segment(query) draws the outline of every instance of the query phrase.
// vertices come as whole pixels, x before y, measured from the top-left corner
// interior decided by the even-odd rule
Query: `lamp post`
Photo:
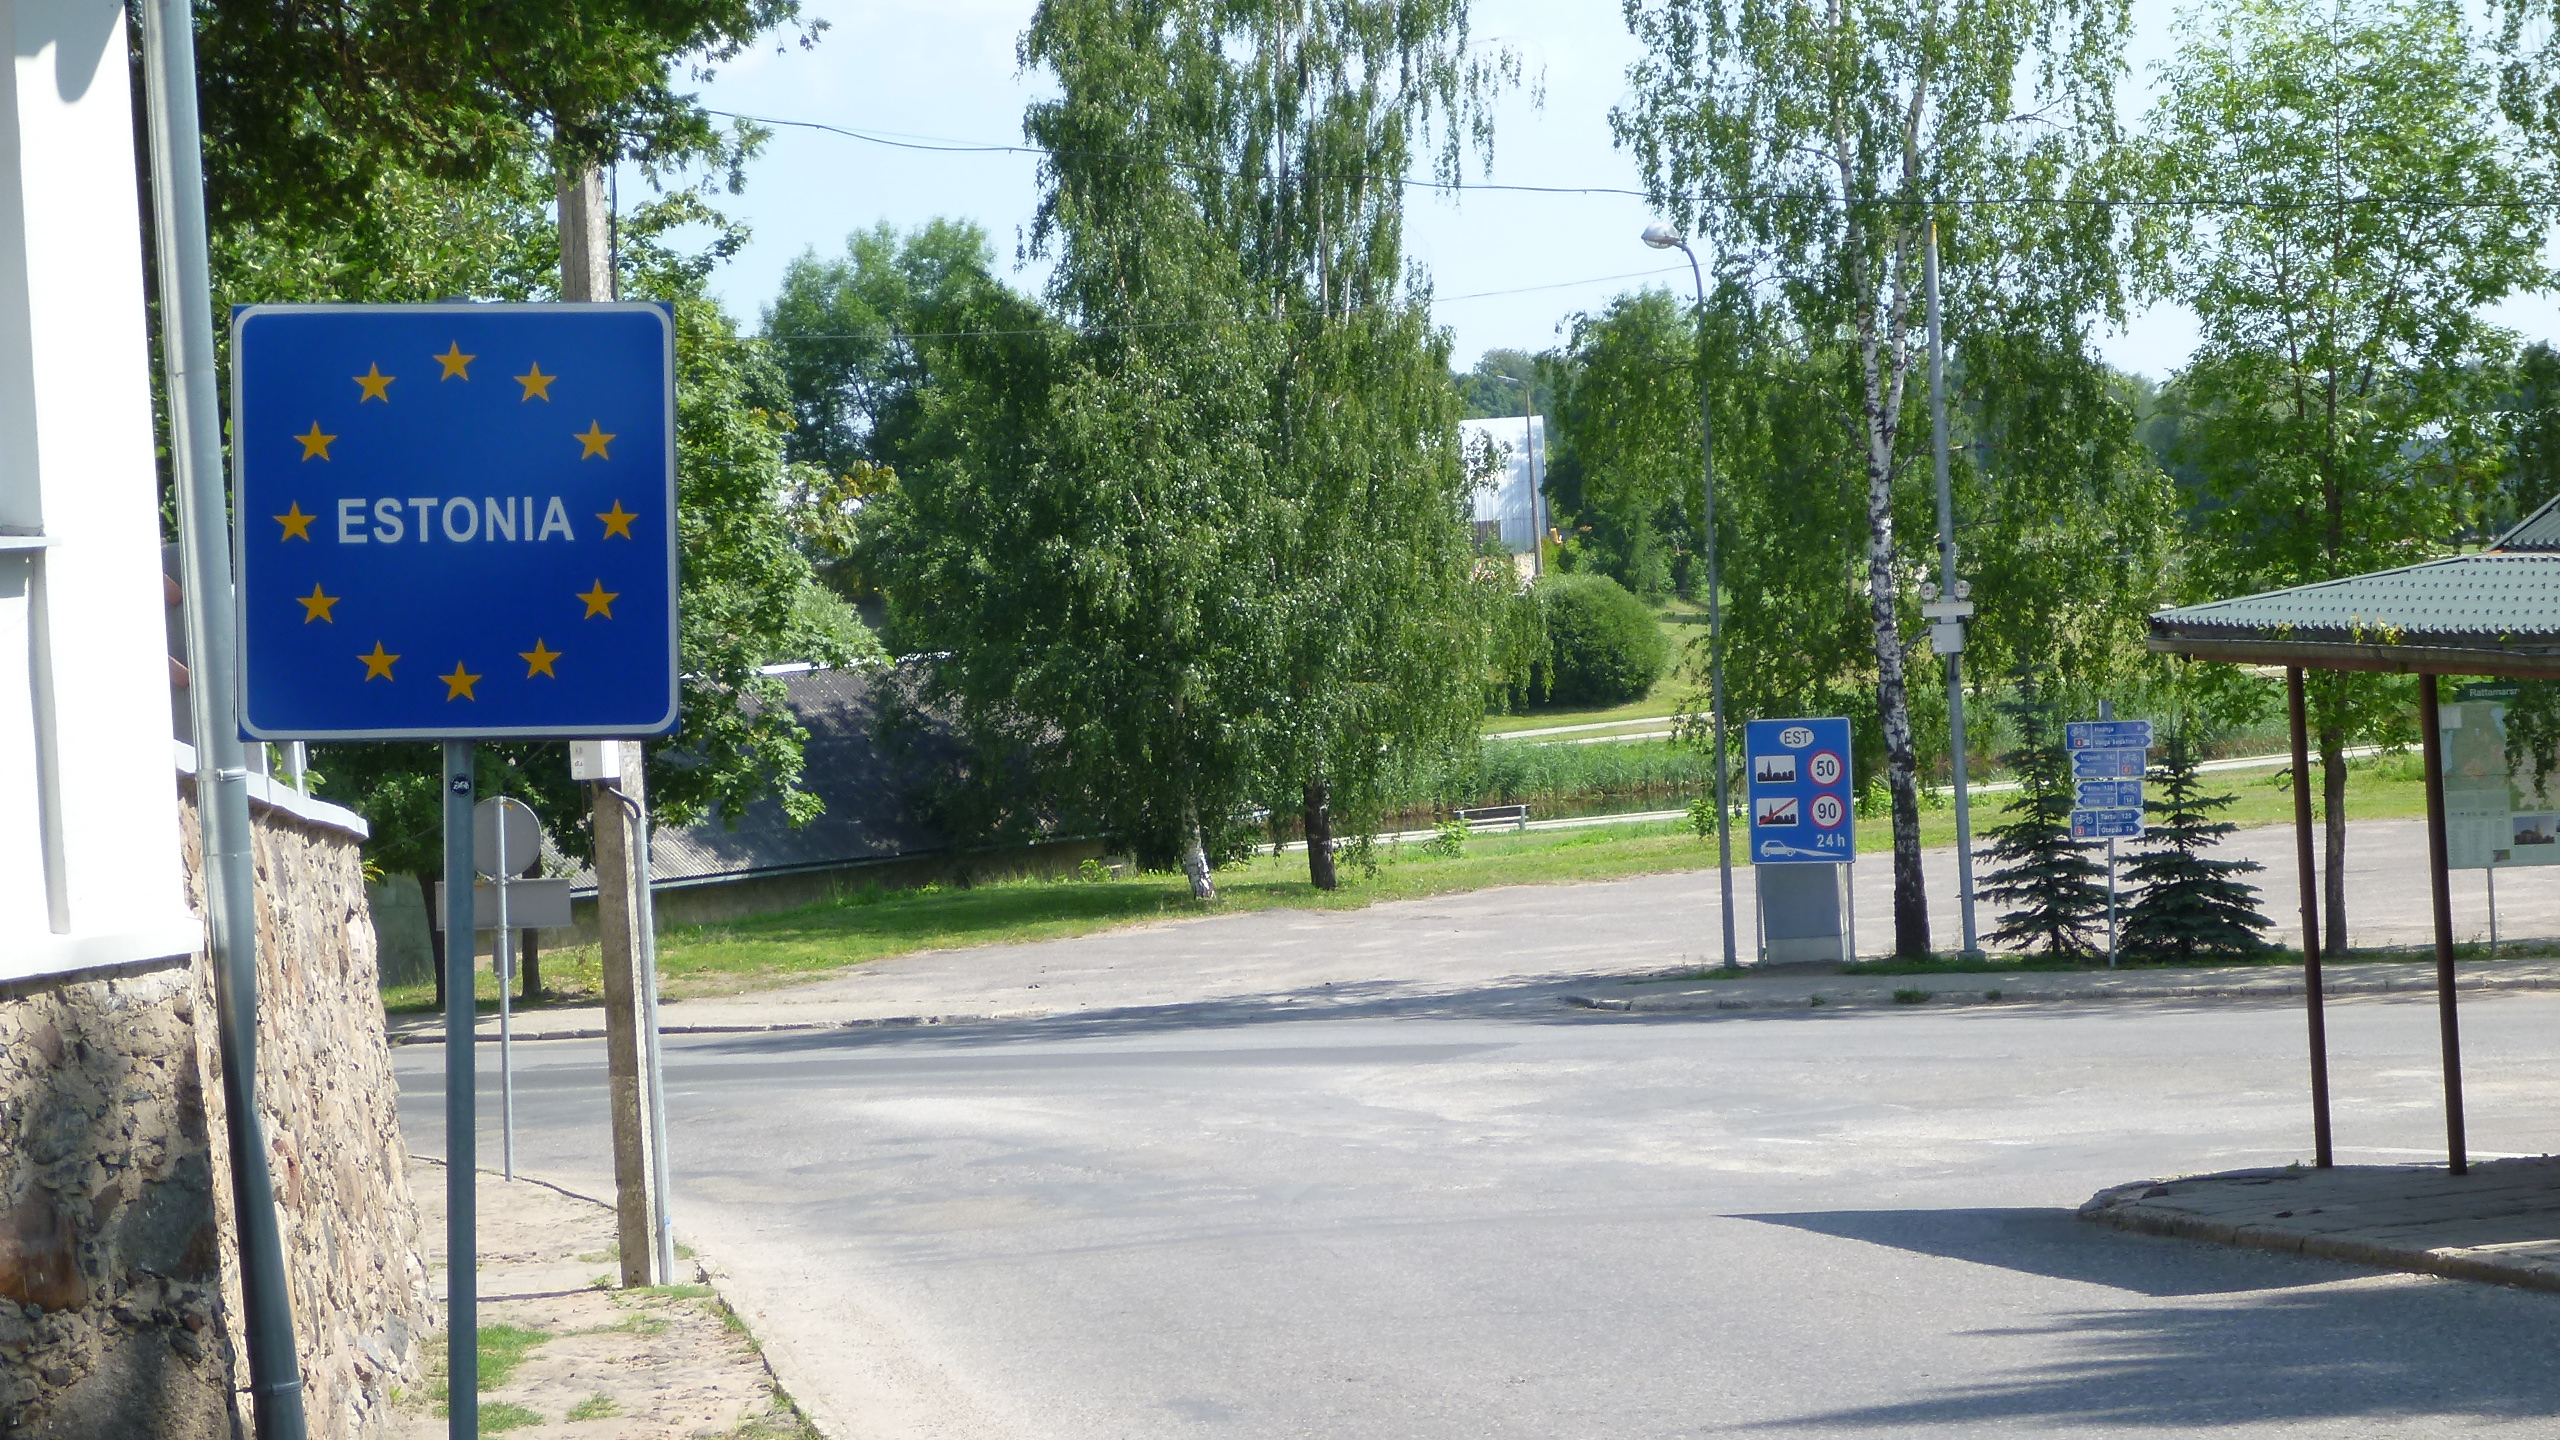
[[[1641,239],[1656,249],[1679,249],[1690,261],[1698,311],[1700,355],[1700,414],[1702,457],[1704,540],[1710,620],[1710,690],[1721,901],[1723,964],[1728,969],[1737,967],[1734,892],[1729,827],[1727,746],[1722,666],[1720,584],[1716,544],[1712,450],[1711,401],[1704,371],[1706,315],[1702,271],[1694,251],[1670,226],[1657,221],[1644,228]]]

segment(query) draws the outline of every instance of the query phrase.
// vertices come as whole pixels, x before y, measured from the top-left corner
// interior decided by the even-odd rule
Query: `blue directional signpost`
[[[2117,947],[2115,872],[2115,841],[2144,834],[2143,784],[2153,733],[2149,720],[2119,720],[2109,717],[2093,721],[2069,722],[2065,728],[2066,749],[2071,758],[2074,792],[2070,821],[2073,839],[2107,843],[2109,965],[2115,966]]]
[[[1846,867],[1855,860],[1854,805],[1850,721],[1838,718],[1750,720],[1745,733],[1750,811],[1749,854],[1758,870],[1755,877],[1764,953],[1771,959],[1807,958],[1827,944],[1837,953],[1821,958],[1848,958],[1854,954],[1853,915],[1842,891],[1847,870],[1797,873],[1785,867],[1817,865]]]
[[[677,581],[672,317],[649,304],[251,306],[234,314],[232,439],[243,735],[260,740],[435,740],[444,742],[447,934],[447,1103],[451,1434],[477,1435],[473,915],[473,741],[485,738],[634,738],[669,733],[677,721]]]

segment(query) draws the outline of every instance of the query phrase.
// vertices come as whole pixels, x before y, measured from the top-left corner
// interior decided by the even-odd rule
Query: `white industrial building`
[[[1473,513],[1480,539],[1497,539],[1504,549],[1534,565],[1538,549],[1535,538],[1546,528],[1547,516],[1542,491],[1546,475],[1545,429],[1542,416],[1462,420],[1461,443],[1471,465],[1488,450],[1494,463],[1490,483],[1476,490]]]

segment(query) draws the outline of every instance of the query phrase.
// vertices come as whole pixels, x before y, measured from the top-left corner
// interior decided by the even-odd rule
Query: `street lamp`
[[[1738,967],[1734,912],[1734,889],[1730,848],[1727,749],[1722,666],[1720,584],[1715,535],[1711,404],[1704,371],[1706,313],[1702,273],[1697,257],[1685,240],[1667,224],[1657,221],[1645,226],[1641,239],[1652,248],[1681,250],[1691,263],[1698,313],[1701,366],[1699,381],[1706,568],[1710,615],[1711,726],[1713,731],[1717,835],[1720,873],[1723,964],[1729,969]]]

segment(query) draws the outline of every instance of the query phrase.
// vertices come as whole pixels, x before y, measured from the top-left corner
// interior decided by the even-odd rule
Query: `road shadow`
[[[2134,1235],[2081,1222],[2070,1210],[2044,1207],[1831,1211],[1731,1215],[1726,1216],[2049,1278],[2104,1286],[2156,1298],[2222,1295],[2293,1288],[2374,1273],[2366,1268],[2257,1251],[2224,1249]]]
[[[2049,1277],[2100,1285],[2171,1303],[2067,1311],[2034,1324],[1966,1332],[1970,1339],[2036,1341],[2019,1349],[2068,1357],[2010,1368],[1982,1381],[1890,1401],[1734,1426],[1745,1430],[1982,1432],[2007,1427],[2148,1428],[2181,1433],[2241,1424],[2362,1420],[2357,1434],[2394,1415],[2504,1420],[2560,1415],[2560,1370],[2547,1362],[2560,1333],[2560,1297],[2511,1289],[2374,1272],[2329,1262],[2124,1235],[2084,1225],[2060,1210],[1962,1209],[1747,1215],[1736,1217]]]

